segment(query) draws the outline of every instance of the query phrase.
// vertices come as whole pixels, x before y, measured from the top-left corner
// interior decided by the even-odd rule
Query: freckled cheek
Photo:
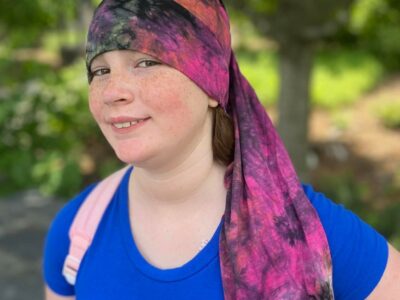
[[[154,91],[155,93],[150,96],[149,105],[151,104],[152,109],[155,113],[155,116],[159,116],[163,123],[164,127],[170,134],[174,134],[180,132],[186,124],[189,124],[193,114],[191,110],[188,106],[185,98],[185,94],[175,88],[173,89],[165,87],[167,88],[161,88]]]
[[[90,111],[92,115],[97,122],[100,121],[102,114],[102,106],[99,100],[99,94],[94,91],[93,92],[90,88],[89,93],[88,102]]]

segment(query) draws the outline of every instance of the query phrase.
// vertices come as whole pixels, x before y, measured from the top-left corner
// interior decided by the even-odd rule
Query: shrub
[[[38,73],[36,78],[17,83],[12,89],[4,90],[0,94],[0,133],[3,142],[0,146],[1,157],[0,162],[0,183],[2,193],[32,187],[39,187],[45,194],[55,194],[70,196],[77,191],[82,181],[82,175],[79,167],[80,159],[85,150],[84,141],[99,134],[87,107],[87,98],[86,94],[87,86],[85,75],[84,65],[80,62],[57,73],[50,71]]]

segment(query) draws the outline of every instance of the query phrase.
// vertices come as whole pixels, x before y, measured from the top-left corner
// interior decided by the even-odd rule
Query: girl
[[[96,10],[89,30],[86,60],[90,85],[89,102],[91,112],[119,159],[131,166],[126,171],[104,214],[80,265],[75,282],[63,276],[63,268],[70,246],[69,230],[78,211],[95,187],[90,186],[62,209],[55,219],[49,231],[45,247],[44,270],[47,299],[334,299],[400,299],[400,255],[376,232],[352,214],[299,182],[283,145],[252,88],[240,72],[230,44],[229,21],[224,5],[218,0],[104,0]]]

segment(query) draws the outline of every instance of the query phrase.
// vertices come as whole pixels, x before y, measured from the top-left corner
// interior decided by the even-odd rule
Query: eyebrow
[[[130,59],[137,59],[138,57],[142,57],[151,59],[161,62],[159,59],[149,54],[133,50],[114,50],[117,51],[128,51],[131,55],[127,58]],[[106,60],[102,54],[100,54],[100,55],[94,58],[91,63],[89,67],[90,72],[95,65],[96,67],[96,62],[98,62],[97,64],[101,65],[102,63],[106,63]]]

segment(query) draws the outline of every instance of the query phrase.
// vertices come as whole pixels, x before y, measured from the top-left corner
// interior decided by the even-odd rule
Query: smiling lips
[[[119,129],[124,128],[126,128],[131,127],[131,126],[144,121],[144,119],[140,120],[139,120],[131,122],[115,123],[111,124],[114,126]]]
[[[139,127],[145,123],[151,117],[144,118],[138,119],[140,118],[127,118],[123,117],[121,118],[114,118],[110,120],[112,127],[116,132],[120,133],[124,133],[131,130]]]

